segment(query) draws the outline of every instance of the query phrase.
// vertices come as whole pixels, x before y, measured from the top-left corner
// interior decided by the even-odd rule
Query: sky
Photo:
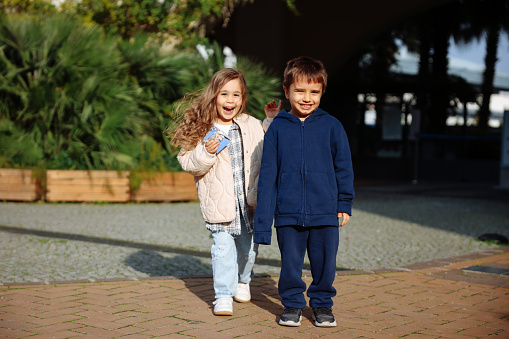
[[[470,83],[475,85],[480,86],[482,82],[482,78],[485,66],[484,60],[486,51],[485,48],[485,40],[471,42],[467,45],[456,45],[451,38],[448,57],[449,61],[449,74],[460,76]],[[495,87],[509,93],[509,38],[507,34],[503,33],[500,38],[496,65],[495,66],[496,70],[494,82]],[[415,53],[409,53],[406,47],[399,41],[399,50],[397,54],[397,64],[392,66],[392,71],[410,74],[418,74],[419,55]]]
[[[477,65],[483,69],[484,69],[485,45],[485,40],[480,40],[482,41],[472,43],[468,45],[455,45],[452,40],[449,51],[449,58],[450,62],[460,63],[465,62],[470,62]],[[509,74],[509,38],[507,34],[502,34],[500,40],[498,51],[498,60],[496,64],[496,71],[502,73]]]

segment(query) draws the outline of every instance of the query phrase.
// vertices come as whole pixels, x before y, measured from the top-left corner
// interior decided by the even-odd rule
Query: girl
[[[224,69],[215,73],[206,88],[192,99],[173,135],[172,143],[181,148],[177,158],[183,169],[194,176],[199,198],[201,212],[207,228],[212,233],[213,243],[211,248],[214,288],[215,292],[214,315],[233,315],[233,298],[239,302],[248,302],[251,298],[249,284],[253,274],[252,270],[258,251],[258,245],[253,243],[254,214],[264,134],[273,117],[277,114],[276,108],[266,109],[267,119],[263,122],[243,112],[246,106],[248,95],[245,79],[241,72],[234,69]]]

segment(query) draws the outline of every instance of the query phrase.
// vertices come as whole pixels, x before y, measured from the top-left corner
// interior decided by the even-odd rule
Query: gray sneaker
[[[302,314],[302,310],[297,308],[288,307],[284,307],[284,310],[280,318],[279,323],[280,325],[287,326],[300,326],[301,324]]]
[[[334,317],[332,313],[332,309],[329,307],[321,307],[319,308],[313,308],[313,313],[315,321],[315,325],[319,327],[333,327],[337,326],[337,324]]]

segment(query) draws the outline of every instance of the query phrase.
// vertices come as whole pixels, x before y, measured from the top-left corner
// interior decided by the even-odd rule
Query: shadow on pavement
[[[354,201],[354,209],[410,223],[465,235],[476,238],[485,233],[499,233],[509,238],[509,189],[501,189],[489,184],[477,183],[421,183],[417,184],[405,183],[361,185],[356,186],[356,197]]]
[[[211,274],[212,268],[210,264],[205,264],[197,258],[187,255],[177,255],[174,257],[167,258],[160,254],[149,250],[142,250],[130,255],[125,259],[124,263],[128,266],[140,272],[146,273],[152,277],[166,276],[181,277],[198,274],[199,275]]]
[[[277,321],[279,319],[279,315],[282,313],[283,307],[281,304],[281,299],[278,292],[277,283],[274,279],[267,278],[261,279],[257,279],[254,277],[251,283],[251,291],[252,297],[251,302],[258,307],[267,311],[274,315],[274,321]]]

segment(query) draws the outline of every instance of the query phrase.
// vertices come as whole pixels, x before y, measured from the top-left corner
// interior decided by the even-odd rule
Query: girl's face
[[[223,125],[228,125],[232,124],[232,120],[239,112],[242,107],[242,95],[241,84],[239,79],[233,79],[226,83],[220,90],[218,95],[216,99],[216,107],[218,115],[216,122]]]

